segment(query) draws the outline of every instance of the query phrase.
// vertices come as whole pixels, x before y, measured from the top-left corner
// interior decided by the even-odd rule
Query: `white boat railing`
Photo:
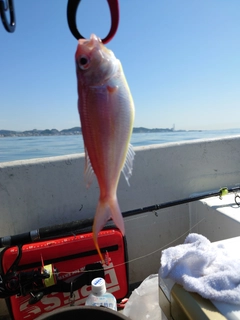
[[[240,136],[217,139],[192,141],[148,146],[135,148],[136,156],[134,162],[134,169],[129,188],[121,176],[118,191],[118,197],[121,210],[126,211],[189,197],[193,194],[216,191],[223,187],[232,187],[240,185]],[[76,220],[93,218],[97,204],[99,191],[96,179],[88,190],[85,187],[83,174],[84,168],[84,154],[10,162],[0,164],[0,211],[1,217],[0,236],[15,235],[48,226],[69,222]],[[161,251],[165,247],[180,243],[184,240],[185,236],[194,229],[194,223],[198,225],[198,230],[205,232],[202,221],[203,217],[199,214],[197,218],[191,214],[194,204],[182,204],[182,205],[137,215],[125,219],[126,234],[128,243],[129,259],[130,282],[140,281],[150,274],[158,270]],[[204,227],[207,231],[207,221]],[[221,238],[221,231],[217,234]]]

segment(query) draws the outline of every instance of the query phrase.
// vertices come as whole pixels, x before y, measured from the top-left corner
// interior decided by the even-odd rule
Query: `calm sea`
[[[28,137],[16,137],[0,138],[0,162],[38,158],[80,153],[84,152],[82,137],[81,135],[71,135],[69,136],[50,136]],[[131,142],[134,146],[141,146],[155,144],[161,144],[171,142],[176,142],[190,140],[229,136],[236,135],[240,135],[240,128],[238,129],[234,129],[218,131],[182,132],[145,133],[136,133],[132,135]]]

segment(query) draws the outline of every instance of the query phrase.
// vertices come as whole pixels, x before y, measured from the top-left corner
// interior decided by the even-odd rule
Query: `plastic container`
[[[116,298],[110,293],[106,291],[106,284],[104,279],[102,278],[94,278],[91,283],[92,291],[90,295],[88,297],[85,303],[86,306],[103,306],[109,308],[113,310],[117,310],[117,305]]]

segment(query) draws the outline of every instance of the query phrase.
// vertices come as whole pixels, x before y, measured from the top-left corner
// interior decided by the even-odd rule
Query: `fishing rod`
[[[5,236],[0,238],[0,248],[18,245],[22,245],[27,243],[31,243],[40,240],[46,240],[55,237],[76,233],[80,230],[90,228],[93,224],[93,218],[87,219],[77,220],[72,222],[45,227],[40,228],[29,232],[16,235],[9,236]],[[128,211],[122,213],[124,219],[125,218],[139,214],[155,211],[171,207],[188,203],[216,196],[218,196],[220,199],[229,193],[235,193],[235,202],[240,208],[240,197],[236,192],[240,190],[240,186],[229,188],[225,187],[220,189],[219,191],[211,192],[182,199],[153,205],[132,210]]]

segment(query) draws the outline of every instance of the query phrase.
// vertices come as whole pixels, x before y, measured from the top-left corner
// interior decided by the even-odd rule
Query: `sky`
[[[120,24],[114,39],[107,44],[121,63],[134,100],[136,113],[134,127],[160,128],[171,128],[175,123],[175,129],[196,130],[211,130],[240,128],[240,0],[119,0],[120,8]],[[15,1],[16,21],[16,29],[14,33],[7,33],[0,20],[0,129],[21,131],[36,129],[41,130],[54,128],[60,130],[80,125],[77,107],[77,87],[74,58],[77,45],[77,41],[72,35],[68,27],[66,15],[67,0],[45,0],[37,1],[27,0]],[[110,29],[110,16],[107,0],[82,0],[78,8],[77,19],[78,29],[87,38],[93,33],[103,39]]]

